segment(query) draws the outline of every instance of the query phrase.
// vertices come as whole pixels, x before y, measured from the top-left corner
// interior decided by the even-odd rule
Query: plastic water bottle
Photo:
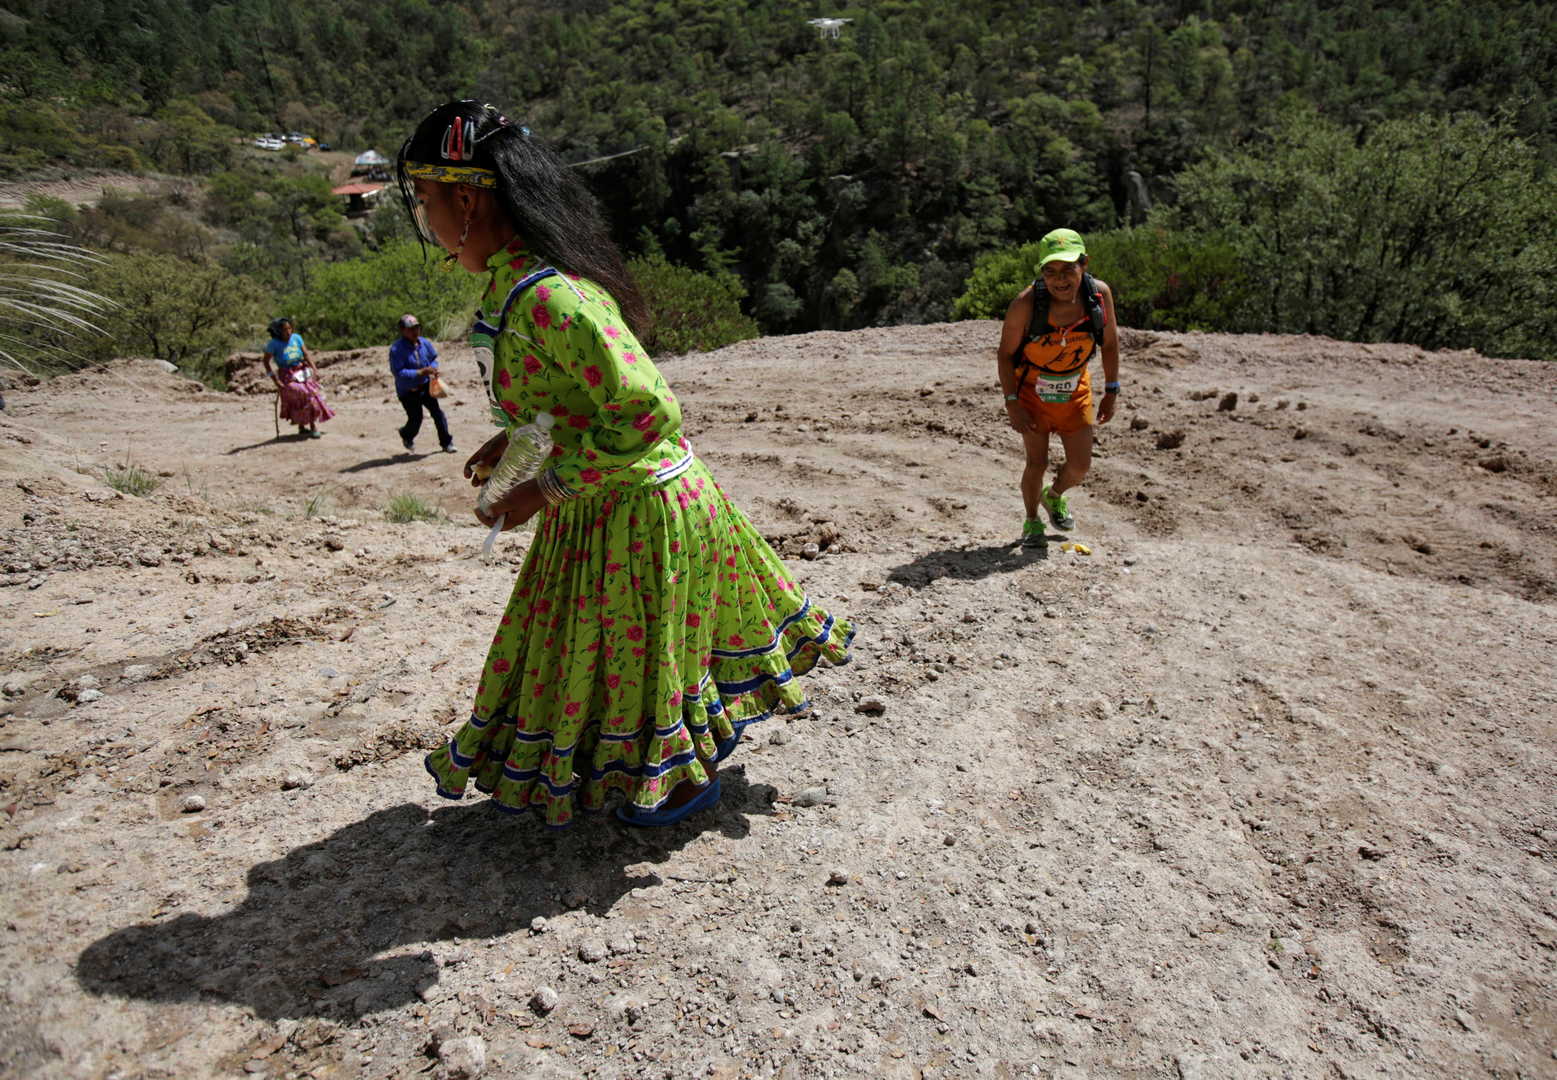
[[[483,484],[478,495],[477,508],[484,514],[520,485],[536,477],[554,448],[551,433],[556,418],[550,413],[539,413],[531,423],[509,430],[507,446],[496,465]],[[503,528],[504,516],[500,515],[495,521],[483,548],[483,553],[490,553],[493,544]]]

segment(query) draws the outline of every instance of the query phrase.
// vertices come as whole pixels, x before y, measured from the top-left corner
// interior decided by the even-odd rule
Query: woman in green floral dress
[[[506,810],[538,810],[550,826],[569,825],[578,809],[601,809],[613,790],[622,793],[618,815],[633,825],[666,825],[718,801],[717,763],[733,749],[747,724],[806,705],[797,680],[820,659],[845,663],[853,630],[809,601],[745,515],[728,501],[682,434],[680,404],[631,331],[643,314],[640,300],[586,187],[554,153],[491,107],[467,100],[443,105],[424,120],[399,152],[400,187],[425,239],[446,248],[449,261],[490,280],[472,338],[499,431],[464,467],[473,484],[502,454],[509,430],[547,411],[555,417],[550,467],[478,516],[487,525],[503,514],[507,528],[541,515],[531,547],[487,656],[468,722],[426,762],[442,796],[460,798],[471,781]]]

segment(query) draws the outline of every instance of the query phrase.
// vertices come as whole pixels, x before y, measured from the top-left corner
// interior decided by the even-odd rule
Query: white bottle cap
[[[541,430],[549,430],[554,424],[556,419],[554,415],[548,412],[543,412],[536,415],[533,421],[534,425]]]

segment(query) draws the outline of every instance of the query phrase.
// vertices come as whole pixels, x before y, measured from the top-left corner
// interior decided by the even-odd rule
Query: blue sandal
[[[640,827],[662,827],[672,825],[695,812],[712,807],[718,803],[721,793],[719,780],[717,777],[689,801],[673,809],[648,812],[629,806],[619,806],[615,811],[617,818],[627,824]]]

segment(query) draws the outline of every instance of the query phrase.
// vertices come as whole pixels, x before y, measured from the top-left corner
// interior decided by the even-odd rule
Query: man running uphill
[[[1047,548],[1047,536],[1037,508],[1041,502],[1053,527],[1069,531],[1075,524],[1064,493],[1080,484],[1090,467],[1093,423],[1106,423],[1113,417],[1118,395],[1119,354],[1112,293],[1107,285],[1086,272],[1087,260],[1083,239],[1071,229],[1057,229],[1045,235],[1039,243],[1038,279],[1011,302],[1006,315],[996,360],[1009,423],[1023,437],[1026,461],[1020,486],[1026,513],[1021,546],[1031,549]],[[1066,460],[1051,486],[1044,486],[1051,432],[1060,435]],[[1105,378],[1104,392],[1095,409],[1088,364],[1100,348]]]

